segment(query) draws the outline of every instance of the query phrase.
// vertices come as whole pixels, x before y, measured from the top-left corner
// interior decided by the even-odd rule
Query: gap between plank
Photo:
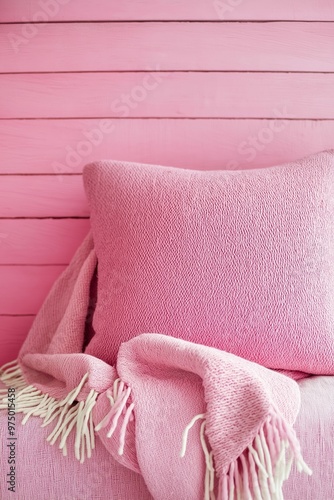
[[[93,20],[95,21],[87,20],[69,20],[39,21],[36,22],[32,20],[27,22],[22,21],[8,22],[1,22],[0,25],[14,25],[37,24],[45,25],[48,24],[117,24],[127,24],[161,23],[172,23],[176,24],[181,23],[185,24],[188,23],[209,24],[207,23],[216,24],[225,24],[238,23],[242,24],[253,23],[261,24],[268,23],[329,23],[334,22],[334,20],[319,20],[315,19],[309,20],[296,19],[280,20],[271,19],[265,20],[245,20],[241,19],[227,20],[212,19],[208,20],[197,20],[179,19],[175,20],[155,19],[147,20]]]
[[[147,70],[141,69],[143,70],[81,70],[65,71],[67,70],[59,71],[32,71],[4,72],[0,72],[0,77],[3,75],[25,75],[56,74],[103,74],[107,73],[114,74],[123,73],[121,74],[154,73],[239,73],[241,74],[248,73],[263,74],[261,73],[270,74],[333,74],[333,71],[325,71],[285,70],[228,70],[230,69],[222,70],[195,70],[197,69],[189,70],[181,70],[165,69],[157,70],[153,69]]]
[[[51,117],[5,118],[0,118],[0,121],[10,121],[14,120],[18,121],[51,120],[61,120],[65,121],[72,120],[97,120],[101,119],[106,120],[108,119],[113,120],[123,120],[127,121],[132,120],[193,120],[211,120],[242,121],[256,121],[264,120],[287,121],[334,121],[334,118],[294,118],[286,117],[282,118],[266,117],[213,117],[208,116],[200,117],[202,116],[194,117],[157,117],[153,116],[135,117],[125,117],[103,116],[88,116],[86,117]]]

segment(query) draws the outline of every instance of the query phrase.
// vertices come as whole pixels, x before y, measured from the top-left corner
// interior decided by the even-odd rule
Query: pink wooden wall
[[[203,169],[260,167],[294,159],[312,152],[334,147],[334,4],[332,0],[126,0],[0,0],[0,339],[0,364],[14,358],[50,286],[69,261],[88,228],[88,212],[80,175],[83,165],[92,159],[109,158],[156,163]]]

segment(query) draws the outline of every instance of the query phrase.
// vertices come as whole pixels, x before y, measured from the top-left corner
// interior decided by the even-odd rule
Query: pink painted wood
[[[88,229],[88,209],[80,174],[85,163],[95,159],[110,158],[203,169],[262,167],[292,160],[319,150],[334,147],[334,57],[334,6],[329,0],[269,0],[256,2],[207,0],[183,1],[148,0],[120,2],[113,0],[1,0],[0,17],[0,25],[0,281],[6,285],[0,288],[0,364],[15,357],[33,319],[52,284],[69,260]],[[228,22],[232,20],[256,22]]]
[[[182,72],[166,73],[138,73],[16,74],[0,75],[1,118],[30,118],[115,117],[173,117],[180,118],[189,117],[276,118],[278,105],[282,102],[293,118],[334,118],[334,102],[333,98],[334,74],[294,73],[194,73]],[[80,99],[76,98],[80,88]]]
[[[16,358],[20,348],[31,326],[35,316],[0,316],[0,343],[1,347],[0,352],[0,366],[5,363]]]
[[[65,0],[16,0],[2,0],[0,14],[0,22],[25,22],[62,21],[139,20],[214,20],[218,19],[251,20],[334,20],[334,9],[331,0],[306,0],[295,2],[289,0],[269,0],[254,2],[227,0],[223,1],[213,0],[178,1],[154,0],[129,0],[121,2],[116,0]]]
[[[0,221],[0,265],[25,264],[43,265],[48,264],[68,264],[76,249],[89,231],[90,224],[88,219],[80,220],[82,219],[17,219],[9,220],[4,219]]]
[[[21,24],[0,25],[0,72],[108,71],[159,70],[194,70],[291,71],[334,71],[334,23],[305,23],[301,22],[291,23],[280,22],[276,23],[181,23],[144,23],[74,23],[38,25],[30,25],[29,35],[22,30],[27,27]]]
[[[29,315],[37,313],[42,303],[53,284],[65,267],[63,266],[21,266],[0,266],[0,283],[4,283],[7,285],[0,287],[0,315]]]
[[[6,176],[1,179],[0,186],[0,216],[5,218],[12,217],[87,217],[89,214],[87,203],[85,198],[81,176],[76,176]],[[0,219],[0,229],[2,226]]]
[[[291,112],[282,102],[277,102],[276,113],[282,120],[196,119],[167,120],[161,119],[122,119],[109,121],[107,130],[105,120],[0,120],[0,173],[14,174],[41,173],[52,175],[58,173],[72,174],[81,172],[86,163],[95,159],[116,159],[199,169],[250,168],[267,166],[292,160],[311,153],[334,147],[334,120],[291,120]],[[50,177],[44,178],[3,178],[0,184],[0,217],[27,216],[56,216],[88,215],[81,205],[84,197],[80,181],[61,175],[59,179]],[[108,130],[107,134],[100,131]]]

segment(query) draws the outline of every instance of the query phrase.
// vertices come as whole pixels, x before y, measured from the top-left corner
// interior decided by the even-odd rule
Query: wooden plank
[[[65,266],[0,266],[0,283],[5,284],[5,286],[0,287],[0,315],[29,315],[37,313],[46,297],[54,282],[65,268]]]
[[[52,175],[50,176],[5,176],[1,178],[0,187],[0,217],[70,217],[72,216],[87,217],[89,213],[83,187],[81,175],[75,176],[64,176],[61,178]]]
[[[129,0],[121,2],[117,0],[66,0],[1,0],[0,22],[17,22],[70,21],[155,20],[213,20],[220,19],[253,20],[334,20],[334,11],[332,2],[328,0],[305,0],[298,2],[291,2],[291,0],[265,0],[254,2],[249,2],[242,0],[211,0],[180,1],[152,0]]]
[[[2,219],[0,222],[0,265],[21,264],[34,264],[38,265],[53,264],[68,264],[75,252],[89,230],[90,225],[88,219],[47,219],[43,220],[33,219],[18,219],[10,220]]]
[[[278,23],[186,23],[178,22],[164,23],[73,23],[38,25],[29,25],[30,29],[34,28],[29,35],[25,34],[28,25],[16,24],[0,25],[0,72],[108,71],[159,70],[181,70],[310,71],[334,71],[334,24],[314,22]]]
[[[17,358],[18,353],[30,329],[34,319],[34,316],[0,316],[0,343],[1,347],[0,352],[0,367],[4,364]]]
[[[292,160],[325,149],[333,148],[334,120],[320,121],[290,120],[290,110],[282,103],[277,103],[276,114],[284,119],[278,120],[170,119],[145,119],[111,120],[107,130],[105,120],[0,120],[0,173],[12,174],[39,173],[52,174],[46,177],[0,178],[0,217],[28,217],[49,216],[71,217],[88,215],[81,178],[63,175],[52,177],[55,173],[80,173],[85,163],[99,159],[113,159],[199,169],[242,168],[255,168]]]
[[[334,74],[290,73],[199,73],[176,72],[166,77],[164,73],[110,73],[30,74],[0,75],[0,96],[1,101],[0,114],[1,118],[38,118],[107,117],[191,117],[275,118],[275,109],[278,102],[283,102],[295,118],[334,118]]]

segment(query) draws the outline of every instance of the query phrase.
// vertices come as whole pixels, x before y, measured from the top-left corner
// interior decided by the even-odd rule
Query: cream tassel
[[[95,430],[97,432],[109,424],[110,428],[107,434],[107,438],[111,438],[117,428],[120,416],[125,412],[124,418],[120,430],[120,442],[118,452],[119,455],[123,455],[124,452],[126,432],[129,422],[133,420],[134,403],[131,403],[127,409],[125,409],[131,393],[131,388],[125,389],[125,383],[120,379],[116,379],[113,385],[113,391],[107,390],[106,394],[109,400],[111,408],[107,414],[100,423],[96,425]]]
[[[185,456],[187,445],[188,436],[189,432],[198,420],[203,420],[200,429],[200,440],[201,444],[204,454],[206,469],[204,483],[204,500],[215,500],[214,487],[215,471],[213,463],[213,453],[208,451],[208,447],[206,443],[205,436],[205,424],[206,426],[205,414],[197,414],[186,427],[183,433],[182,440],[182,446],[180,456],[182,458]]]
[[[67,454],[67,440],[71,432],[75,437],[74,451],[77,459],[82,463],[84,462],[86,457],[90,458],[95,445],[95,438],[92,420],[92,411],[96,403],[98,393],[92,389],[87,397],[84,401],[79,402],[75,401],[88,378],[89,373],[86,373],[77,387],[72,390],[64,399],[58,400],[48,395],[37,389],[32,385],[27,385],[24,379],[22,370],[17,361],[13,361],[1,367],[0,372],[0,380],[8,387],[17,389],[13,395],[15,402],[15,412],[26,414],[21,423],[24,425],[31,416],[37,416],[43,419],[41,426],[45,427],[58,417],[57,423],[52,431],[46,439],[53,446],[59,439],[59,447],[62,451],[65,457]],[[6,409],[8,406],[8,389],[2,389],[0,392],[0,409]]]
[[[292,463],[296,464],[298,471],[311,475],[312,471],[303,460],[299,443],[294,430],[285,421],[282,417],[273,411],[269,416],[253,441],[235,461],[231,463],[227,473],[220,477],[218,483],[217,500],[283,500],[283,484],[290,474]],[[204,500],[215,500],[214,485],[216,477],[213,461],[213,452],[209,450],[205,437],[205,429],[206,423],[205,414],[199,414],[194,417],[184,430],[182,440],[181,457],[185,456],[189,431],[193,427],[197,420],[203,420],[200,429],[200,440],[204,455],[206,467],[204,482]]]

